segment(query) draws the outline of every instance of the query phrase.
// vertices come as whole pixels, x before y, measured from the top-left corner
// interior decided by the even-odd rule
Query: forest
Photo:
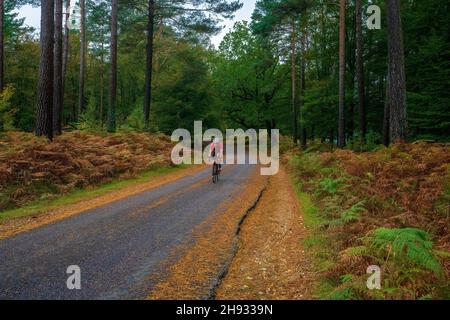
[[[110,183],[130,179],[153,170],[186,170],[173,167],[170,160],[170,134],[179,127],[193,131],[194,121],[203,121],[203,128],[280,129],[282,174],[269,179],[266,196],[260,194],[263,203],[273,203],[267,197],[275,195],[280,203],[299,201],[306,232],[298,231],[306,252],[311,255],[316,286],[308,298],[346,299],[450,299],[450,252],[450,37],[449,2],[439,0],[257,0],[250,20],[236,22],[218,45],[211,39],[222,31],[224,21],[231,20],[244,5],[241,0],[0,0],[0,240],[30,221],[19,220],[30,216],[36,218],[58,199]],[[366,265],[382,265],[383,290],[371,291],[365,287]],[[18,13],[25,4],[41,9],[40,29],[28,26]],[[171,197],[183,196],[184,189],[146,207],[149,211],[170,203]],[[240,177],[255,181],[252,196],[261,181],[235,172],[232,184],[247,186]],[[190,280],[182,266],[174,271],[177,286]],[[202,194],[194,193],[204,182],[198,181],[191,187],[195,199],[218,190],[208,187]],[[171,297],[170,284],[163,283],[161,291]],[[211,266],[203,261],[197,265],[200,271]],[[259,223],[267,228],[272,227],[270,218]],[[258,291],[252,295],[243,292],[242,297],[259,298]],[[192,251],[186,261],[198,261]],[[283,298],[298,299],[295,292]],[[229,220],[222,231],[234,226]],[[215,250],[198,249],[206,255]],[[273,211],[283,217],[275,204]],[[287,256],[295,262],[296,253]],[[295,291],[292,284],[283,289]]]
[[[79,10],[70,15],[71,1],[42,1],[42,32],[25,26],[17,11],[24,4],[40,5],[41,1],[2,1],[1,83],[2,90],[0,116],[2,130],[22,130],[51,138],[66,130],[83,130],[102,131],[131,130],[170,133],[177,128],[191,128],[194,120],[203,120],[207,127],[278,128],[304,146],[308,140],[321,139],[341,146],[383,143],[387,145],[394,140],[419,140],[448,141],[450,128],[449,97],[449,23],[445,16],[448,5],[445,1],[314,1],[310,0],[258,1],[251,22],[238,22],[216,49],[208,38],[220,30],[220,20],[233,15],[242,5],[237,1],[182,1],[172,0],[150,1],[79,1]],[[366,7],[373,2],[381,7],[381,30],[367,28]]]

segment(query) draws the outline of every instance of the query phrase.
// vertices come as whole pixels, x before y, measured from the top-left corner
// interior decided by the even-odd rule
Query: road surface
[[[145,299],[156,283],[151,274],[164,272],[164,263],[169,259],[177,259],[170,255],[179,248],[189,247],[189,243],[194,242],[193,230],[208,219],[218,205],[231,197],[236,188],[247,180],[256,167],[248,165],[229,165],[226,169],[219,184],[211,185],[209,168],[156,189],[147,191],[139,194],[31,231],[0,241],[0,299]],[[66,283],[69,276],[66,272],[70,265],[78,265],[81,270],[81,290],[69,290]]]

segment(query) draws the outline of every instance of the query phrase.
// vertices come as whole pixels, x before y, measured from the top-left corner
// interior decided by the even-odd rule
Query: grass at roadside
[[[109,192],[122,189],[129,186],[146,182],[150,179],[186,168],[188,166],[182,165],[183,166],[169,167],[163,167],[149,170],[142,173],[133,178],[121,179],[95,186],[91,186],[81,189],[76,189],[65,195],[62,195],[53,199],[38,200],[21,208],[0,212],[0,223],[10,219],[31,216],[35,216],[47,212],[75,203],[95,198],[103,195]]]
[[[291,180],[294,186],[294,189],[299,201],[303,215],[303,220],[308,231],[308,235],[303,242],[305,248],[309,251],[313,258],[314,268],[317,272],[322,273],[326,272],[334,266],[333,258],[333,254],[330,248],[330,240],[327,236],[326,232],[320,227],[326,222],[319,214],[320,210],[313,202],[310,195],[306,192],[302,192],[301,182],[295,179],[295,175],[291,174]],[[314,286],[314,294],[317,299],[326,299],[332,290],[332,286],[326,278],[319,278],[318,282]]]

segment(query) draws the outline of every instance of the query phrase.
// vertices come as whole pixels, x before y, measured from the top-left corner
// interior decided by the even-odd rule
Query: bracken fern
[[[366,212],[367,211],[364,206],[365,202],[366,201],[362,201],[357,203],[342,213],[340,218],[335,221],[334,220],[334,224],[342,225],[351,222],[358,221],[360,218],[360,213]]]
[[[329,178],[325,178],[319,182],[320,190],[323,192],[330,194],[336,194],[342,191],[341,188],[341,184],[347,180],[344,178],[339,178],[335,179]]]
[[[433,271],[436,275],[441,276],[443,272],[442,266],[436,257],[433,251],[433,244],[428,233],[422,230],[414,228],[392,229],[384,228],[380,228],[373,231],[370,235],[366,237],[366,241],[370,247],[378,251],[379,254],[384,254],[387,261],[391,257],[397,262],[401,264],[413,264],[427,270]]]

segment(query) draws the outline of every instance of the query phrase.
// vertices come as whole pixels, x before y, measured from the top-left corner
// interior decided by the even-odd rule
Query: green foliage
[[[442,264],[450,255],[442,245],[442,234],[435,245],[427,232],[412,228],[402,228],[407,222],[402,221],[404,211],[409,202],[399,203],[398,197],[393,198],[390,191],[401,181],[417,181],[414,171],[409,171],[409,163],[432,164],[438,168],[445,168],[445,146],[429,144],[415,144],[390,147],[376,147],[375,151],[367,153],[357,153],[347,150],[321,153],[317,152],[317,146],[311,145],[311,152],[303,152],[290,161],[290,166],[295,174],[306,225],[312,234],[305,240],[305,245],[313,254],[316,270],[322,274],[316,293],[320,297],[328,299],[413,299],[440,298],[448,296],[448,283],[443,270],[447,263]],[[433,184],[430,190],[421,190],[422,195],[443,191],[422,209],[423,203],[415,203],[415,214],[426,219],[417,219],[418,228],[433,230],[440,222],[445,223],[448,209],[447,188],[448,172],[430,170],[422,174],[421,179],[425,180],[432,176],[438,185]],[[367,265],[380,265],[383,273],[382,289],[371,291],[365,287]],[[418,190],[412,182],[411,187],[405,188],[402,195],[416,199]],[[388,172],[377,170],[383,166],[388,166]],[[315,208],[312,216],[310,208]]]
[[[378,133],[372,130],[371,130],[366,134],[366,137],[365,141],[361,141],[360,136],[359,134],[356,134],[352,144],[351,149],[358,152],[362,152],[373,151],[380,147],[381,143],[381,135]]]
[[[223,116],[229,125],[233,127],[250,128],[278,128],[285,134],[289,133],[289,110],[284,102],[287,93],[285,89],[287,84],[285,76],[286,72],[285,66],[279,63],[279,59],[262,39],[254,35],[246,22],[240,22],[235,24],[231,32],[226,35],[220,46],[218,54],[215,58],[214,63],[215,67],[213,75],[216,90],[220,101],[219,107]]]
[[[206,127],[216,124],[211,108],[213,104],[212,83],[208,69],[208,65],[206,61],[207,52],[202,47],[193,47],[185,42],[179,42],[174,49],[175,52],[169,57],[163,74],[159,77],[158,90],[155,94],[154,115],[154,121],[156,130],[170,135],[174,129],[185,128],[189,130],[193,130],[194,121],[199,120],[203,120]]]
[[[448,140],[450,133],[450,115],[449,111],[450,101],[450,93],[448,89],[450,85],[450,40],[448,36],[450,32],[450,22],[444,15],[436,14],[438,12],[447,12],[450,4],[437,0],[404,2],[402,14],[405,42],[405,63],[408,94],[407,98],[409,119],[409,126],[413,136],[420,138],[431,138],[435,140]]]
[[[435,205],[436,211],[438,213],[448,218],[450,217],[450,168],[449,168],[447,173],[444,179],[445,179],[444,188],[443,193]]]
[[[429,270],[437,275],[442,276],[443,272],[442,266],[436,257],[433,251],[433,243],[430,238],[429,234],[422,230],[413,228],[394,229],[380,228],[373,231],[366,239],[367,244],[387,260],[392,259],[396,262],[402,265],[415,265],[424,269]]]
[[[348,274],[341,276],[340,281],[341,279],[341,283],[345,284],[345,283],[353,281],[354,277],[352,274]]]
[[[14,128],[13,124],[14,122],[14,115],[16,114],[17,110],[11,106],[11,101],[14,94],[15,90],[10,84],[0,94],[0,131],[6,130],[10,130]]]
[[[87,130],[95,132],[101,131],[102,130],[101,125],[101,123],[98,118],[98,114],[96,100],[94,96],[90,96],[89,101],[87,105],[85,113],[81,115],[80,123],[77,125],[77,129],[82,130]]]
[[[292,158],[290,164],[295,168],[297,172],[301,173],[305,177],[313,177],[317,175],[320,171],[322,167],[321,163],[317,154],[315,153],[303,153],[301,156]]]
[[[340,218],[333,223],[338,224],[345,224],[351,222],[358,221],[360,218],[360,214],[367,211],[364,206],[364,205],[366,201],[362,201],[357,203],[350,208],[346,210],[342,213]]]
[[[332,300],[359,300],[359,297],[354,291],[351,287],[346,287],[346,288],[334,291],[329,295],[329,299]]]
[[[125,127],[129,128],[133,130],[140,131],[144,130],[145,128],[144,118],[142,116],[142,108],[141,104],[137,103],[139,104],[134,108],[132,112],[127,118],[125,124],[121,126],[121,130]],[[155,131],[157,130],[153,130],[151,131]]]
[[[325,193],[333,195],[342,192],[343,182],[347,181],[346,180],[345,178],[337,178],[335,179],[327,177],[320,181],[319,184],[320,191],[324,192]]]

